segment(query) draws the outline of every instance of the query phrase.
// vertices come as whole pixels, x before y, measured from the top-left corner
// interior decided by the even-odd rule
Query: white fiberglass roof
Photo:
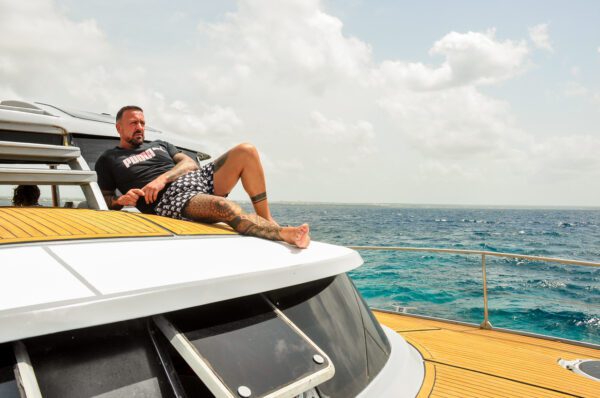
[[[313,241],[308,249],[300,250],[285,244],[255,238],[230,235],[132,239],[119,239],[39,243],[0,247],[0,343],[27,337],[151,315],[257,293],[328,277],[348,271],[362,264],[362,260],[358,253],[347,248]]]

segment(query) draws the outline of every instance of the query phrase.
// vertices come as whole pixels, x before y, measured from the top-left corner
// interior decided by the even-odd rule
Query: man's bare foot
[[[301,226],[295,227],[286,227],[282,228],[280,233],[284,241],[289,244],[296,246],[299,248],[307,248],[310,242],[309,228],[309,224],[302,224]]]

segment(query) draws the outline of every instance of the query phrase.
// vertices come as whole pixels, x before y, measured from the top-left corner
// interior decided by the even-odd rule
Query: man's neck
[[[135,146],[127,142],[120,141],[119,145],[118,146],[119,148],[129,150],[134,150],[140,148],[141,145],[137,146]]]

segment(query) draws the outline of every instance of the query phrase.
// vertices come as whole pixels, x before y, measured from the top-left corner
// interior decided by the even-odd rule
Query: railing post
[[[484,319],[480,326],[481,329],[485,329],[489,330],[492,329],[492,325],[489,321],[488,306],[487,287],[486,266],[486,258],[485,254],[482,254],[482,266],[483,288],[484,312]]]

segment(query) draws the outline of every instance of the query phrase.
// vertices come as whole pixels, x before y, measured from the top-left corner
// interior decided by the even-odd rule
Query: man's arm
[[[144,196],[144,193],[141,189],[133,188],[123,195],[118,197],[116,196],[114,191],[103,190],[102,193],[105,200],[109,209],[114,210],[119,210],[126,206],[135,206],[140,196]]]
[[[143,194],[138,196],[144,196],[147,204],[153,203],[157,198],[159,192],[164,188],[166,184],[174,181],[181,176],[189,172],[197,170],[198,166],[194,160],[181,152],[174,155],[173,158],[176,164],[172,169],[162,174],[142,188]]]

